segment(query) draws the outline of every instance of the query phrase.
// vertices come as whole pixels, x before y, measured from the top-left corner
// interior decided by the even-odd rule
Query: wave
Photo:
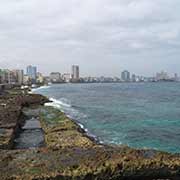
[[[78,125],[82,128],[80,129],[84,129],[87,133],[87,129],[84,128],[84,125],[78,122]]]
[[[76,121],[76,122],[80,127],[80,128],[84,130],[88,137],[100,144],[104,144],[104,142],[100,140],[97,136],[89,132],[87,128],[83,127],[85,126],[79,122]]]
[[[67,116],[71,119],[75,119],[77,120],[87,118],[87,115],[83,113],[78,111],[78,110],[73,107],[76,107],[72,105],[70,100],[69,100],[65,98],[56,99],[51,97],[52,98],[48,98],[53,102],[47,103],[46,102],[45,106],[52,106],[59,109],[64,112],[65,112]]]
[[[43,89],[47,89],[51,87],[49,86],[41,86],[37,88],[33,88],[32,91],[33,92]]]
[[[46,102],[45,106],[51,106],[55,108],[59,109],[66,114],[66,116],[76,122],[80,127],[80,128],[84,130],[89,137],[93,139],[97,142],[101,144],[104,143],[98,139],[98,137],[88,131],[87,127],[86,129],[85,126],[81,123],[80,123],[78,119],[87,118],[87,115],[84,114],[73,108],[75,106],[72,106],[70,101],[68,99],[64,98],[62,98],[58,100],[54,98],[48,98],[53,102],[47,103]]]
[[[46,103],[46,105],[50,105],[58,107],[62,107],[62,106],[70,108],[71,106],[71,102],[64,98],[59,99],[59,100],[52,98],[50,98],[50,101],[53,101],[50,103]]]

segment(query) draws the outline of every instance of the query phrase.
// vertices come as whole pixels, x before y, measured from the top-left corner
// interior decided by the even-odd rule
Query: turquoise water
[[[90,134],[95,135],[100,140],[105,143],[125,144],[137,148],[151,148],[175,153],[180,151],[180,83],[135,83],[103,84],[66,84],[52,85],[49,87],[42,88],[35,90],[36,93],[40,93],[54,99],[54,101],[51,105],[55,106],[63,111],[72,118],[83,124]]]

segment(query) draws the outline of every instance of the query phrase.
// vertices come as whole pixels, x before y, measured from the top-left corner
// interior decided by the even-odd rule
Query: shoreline
[[[55,108],[60,111],[64,113],[67,117],[68,118],[72,121],[77,124],[83,133],[87,135],[86,136],[94,142],[95,142],[100,145],[102,144],[107,145],[109,145],[104,143],[97,137],[97,136],[93,134],[88,131],[88,128],[85,128],[84,125],[75,119],[74,119],[69,115],[63,111],[59,108],[54,106],[55,105],[51,105],[51,102],[57,103],[56,102],[60,100],[56,99],[55,99],[51,97],[45,97],[48,98],[50,102],[48,102],[48,105],[44,104],[44,106],[49,106]],[[32,90],[35,90],[33,91],[29,91],[33,94],[37,94],[38,93],[34,92],[39,89],[46,89],[52,87],[48,85],[49,86],[41,86]],[[44,95],[40,93],[40,95],[44,96]],[[116,145],[115,143],[114,145]]]
[[[117,146],[102,144],[100,144],[89,136],[83,128],[75,121],[66,116],[67,115],[56,108],[44,106],[45,103],[50,101],[45,96],[34,94],[23,94],[13,93],[13,95],[1,96],[1,103],[4,101],[9,102],[8,107],[9,113],[3,110],[4,107],[0,107],[5,121],[0,120],[1,125],[4,123],[9,128],[9,124],[13,122],[17,125],[20,125],[20,120],[16,115],[21,112],[22,114],[24,106],[26,109],[26,113],[31,116],[38,116],[40,119],[41,126],[44,132],[46,146],[40,148],[11,150],[11,148],[0,149],[0,175],[3,180],[13,179],[18,180],[31,180],[35,179],[46,180],[50,179],[59,180],[57,179],[66,180],[109,180],[107,179],[115,180],[119,179],[136,180],[148,180],[165,179],[180,180],[180,154],[172,154],[160,151],[139,149],[135,149],[125,146]],[[7,123],[5,115],[13,112],[16,113],[9,118]],[[0,140],[3,140],[2,137],[7,134],[0,135]],[[11,108],[17,108],[12,112]],[[5,132],[1,130],[0,133]],[[13,118],[17,117],[16,120]]]
[[[50,97],[45,97],[48,98],[50,102],[46,103],[49,104],[47,106],[53,107],[54,108],[64,113],[67,117],[68,118],[79,126],[86,135],[90,139],[94,142],[95,142],[100,145],[111,146],[126,146],[133,149],[140,150],[146,150],[159,151],[172,154],[180,154],[180,152],[175,152],[173,153],[168,151],[160,150],[155,148],[139,147],[138,148],[129,146],[128,144],[122,144],[110,143],[106,143],[100,140],[99,137],[91,133],[90,132],[82,123],[75,119],[74,119],[68,114],[58,107],[57,106],[62,105],[65,105],[62,102],[57,99]],[[50,86],[42,86],[37,88],[36,87],[35,91],[39,89],[46,89],[52,87]],[[32,95],[33,93],[36,94],[41,94],[43,97],[44,95],[38,92],[39,93],[37,93],[33,91],[32,90]],[[56,106],[56,105],[50,103],[54,103],[58,105]],[[45,107],[46,105],[45,103]]]
[[[82,124],[76,120],[74,120],[74,119],[67,116],[65,112],[65,114],[66,116],[78,126],[79,126],[80,132],[84,133],[86,136],[87,137],[92,141],[99,145],[107,145],[103,143],[98,139],[98,137],[94,135],[89,133],[87,128],[85,128],[83,124]]]

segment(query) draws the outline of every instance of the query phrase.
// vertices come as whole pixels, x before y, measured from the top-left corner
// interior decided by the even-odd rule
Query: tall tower
[[[126,82],[130,81],[130,72],[126,70],[122,72],[121,75],[121,79]]]
[[[73,65],[72,68],[72,79],[75,80],[79,80],[79,66],[77,65]]]
[[[27,65],[27,75],[31,78],[33,83],[37,82],[36,81],[37,75],[37,68],[38,67],[29,65],[28,67]]]

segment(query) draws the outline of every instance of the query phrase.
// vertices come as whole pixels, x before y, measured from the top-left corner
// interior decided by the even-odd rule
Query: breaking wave
[[[34,88],[30,91],[34,92],[42,89],[47,89],[51,87],[49,86],[41,86],[37,88]]]
[[[54,106],[58,107],[62,107],[62,106],[70,108],[71,106],[71,102],[68,100],[64,98],[59,99],[59,100],[52,98],[50,98],[50,101],[53,101],[50,103],[46,103],[47,106],[48,104]]]

